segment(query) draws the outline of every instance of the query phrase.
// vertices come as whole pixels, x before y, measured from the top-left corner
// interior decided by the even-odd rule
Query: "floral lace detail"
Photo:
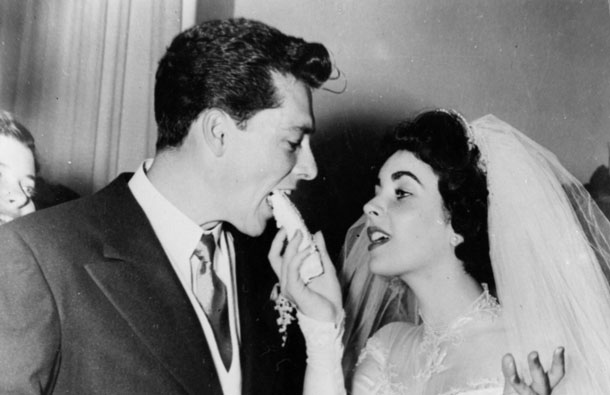
[[[358,367],[363,361],[365,359],[370,355],[382,355],[382,360],[386,360],[389,354],[389,349],[384,346],[383,342],[379,339],[375,337],[371,337],[366,343],[364,349],[360,353],[358,360],[355,366]]]
[[[481,395],[495,393],[503,388],[499,377],[482,377],[462,378],[446,381],[446,377],[437,375],[452,368],[449,356],[455,356],[455,346],[471,340],[473,325],[477,328],[481,325],[486,328],[488,324],[495,321],[501,314],[501,308],[496,299],[489,294],[487,287],[483,285],[484,291],[471,305],[465,313],[456,318],[448,326],[434,328],[424,322],[422,325],[405,327],[403,323],[396,323],[386,327],[369,339],[359,357],[357,365],[361,370],[362,377],[369,377],[361,382],[366,392],[375,395],[401,395],[415,393],[453,395],[475,393]],[[408,350],[409,355],[402,355],[396,347],[408,346],[411,344],[415,345],[415,354]],[[405,360],[418,359],[408,363],[411,367],[405,367]]]
[[[452,389],[439,395],[458,395],[462,394],[467,391],[481,390],[486,389],[495,389],[493,388],[503,389],[503,384],[502,380],[498,379],[482,379],[475,382],[470,382],[467,384],[467,388]]]
[[[398,368],[393,364],[387,362],[387,366],[382,366],[381,371],[377,385],[371,395],[402,395],[408,393],[409,388],[401,382],[401,378],[397,372]],[[365,348],[361,352],[356,366],[359,366],[366,357],[371,357],[383,365],[388,359],[390,353],[390,349],[387,344],[374,336],[367,341]]]
[[[296,309],[293,303],[284,296],[281,292],[279,283],[276,283],[273,288],[269,299],[275,303],[274,308],[278,313],[279,315],[276,321],[278,328],[278,332],[280,333],[282,340],[281,346],[285,347],[288,333],[287,330],[288,326],[295,320],[295,315]]]
[[[409,393],[409,387],[401,382],[400,378],[396,372],[396,367],[390,364],[387,369],[383,371],[381,378],[381,385],[377,389],[373,395],[403,395]]]
[[[425,358],[424,367],[416,374],[415,378],[419,380],[425,381],[429,380],[432,375],[439,374],[447,369],[444,363],[447,353],[447,347],[451,345],[456,345],[462,342],[463,338],[462,328],[479,317],[484,316],[488,316],[497,317],[500,312],[500,306],[495,298],[489,294],[487,285],[483,284],[484,291],[472,304],[467,313],[460,316],[455,319],[447,326],[440,328],[435,328],[427,324],[422,316],[424,331],[423,340],[420,346],[419,355]]]

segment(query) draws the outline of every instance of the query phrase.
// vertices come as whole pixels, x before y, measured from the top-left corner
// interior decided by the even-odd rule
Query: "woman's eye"
[[[400,189],[396,189],[395,192],[396,197],[397,199],[401,199],[409,196],[412,195],[410,192]]]

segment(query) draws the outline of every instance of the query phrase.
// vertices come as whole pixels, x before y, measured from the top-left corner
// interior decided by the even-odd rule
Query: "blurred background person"
[[[585,187],[605,215],[610,219],[610,141],[608,144],[608,166],[600,165],[593,173],[589,181],[585,186]]]
[[[0,225],[36,210],[32,199],[36,190],[36,176],[38,168],[34,139],[32,135],[25,127],[15,120],[9,112],[0,111]]]

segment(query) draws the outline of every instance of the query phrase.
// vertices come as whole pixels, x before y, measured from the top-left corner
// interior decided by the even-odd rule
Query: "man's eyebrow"
[[[392,172],[391,178],[392,182],[398,180],[403,177],[409,177],[416,181],[418,184],[422,185],[420,180],[419,179],[416,175],[409,171],[401,170],[402,171],[397,171],[393,173]]]
[[[316,131],[315,130],[313,127],[309,126],[294,126],[289,129],[293,131],[311,135],[312,134]]]

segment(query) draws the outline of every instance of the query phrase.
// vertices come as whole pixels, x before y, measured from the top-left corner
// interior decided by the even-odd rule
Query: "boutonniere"
[[[281,293],[280,284],[276,283],[273,288],[269,299],[275,303],[274,309],[278,312],[279,316],[276,320],[278,327],[278,331],[282,337],[282,342],[281,346],[284,347],[287,340],[287,329],[291,322],[295,320],[295,305]]]

